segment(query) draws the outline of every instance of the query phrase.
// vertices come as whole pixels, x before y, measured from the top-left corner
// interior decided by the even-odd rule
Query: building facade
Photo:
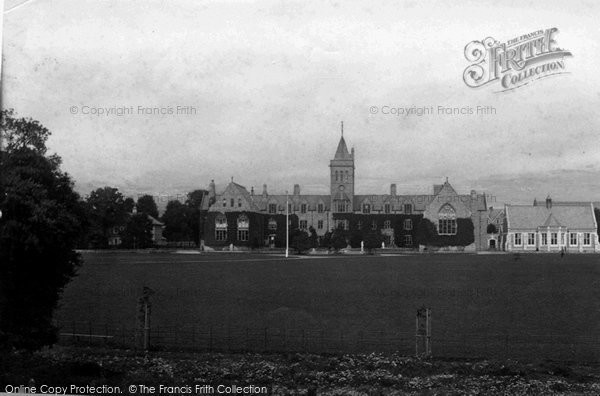
[[[291,194],[270,194],[267,185],[263,185],[262,192],[256,193],[253,187],[249,191],[243,186],[232,181],[218,194],[214,180],[209,184],[209,193],[202,202],[202,209],[205,214],[203,241],[206,246],[215,247],[232,245],[258,247],[280,245],[285,231],[286,202],[292,227],[307,231],[312,228],[320,238],[328,232],[340,228],[352,233],[378,232],[383,236],[385,246],[416,248],[427,243],[419,232],[419,228],[427,224],[429,234],[435,234],[435,245],[460,245],[468,250],[481,250],[487,248],[486,230],[488,217],[485,195],[472,191],[468,194],[458,194],[447,180],[442,184],[434,185],[431,194],[411,195],[399,194],[395,184],[391,184],[389,194],[355,194],[355,149],[348,150],[343,133],[334,155],[329,164],[330,190],[328,195],[302,194],[299,184],[295,184]],[[460,237],[461,233],[469,234],[468,238]]]
[[[543,205],[535,201],[533,206],[523,205],[506,205],[505,209],[506,237],[506,250],[516,252],[578,252],[583,253],[600,252],[597,230],[597,224],[592,203],[553,203],[549,196]]]

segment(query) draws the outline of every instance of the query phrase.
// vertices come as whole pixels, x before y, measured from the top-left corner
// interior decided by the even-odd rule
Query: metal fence
[[[300,328],[275,328],[271,327],[255,328],[221,325],[154,326],[149,331],[149,348],[157,350],[173,350],[231,352],[245,351],[252,352],[300,352],[323,353],[396,353],[408,356],[415,354],[416,338],[414,333],[375,331],[348,332],[343,329],[335,330]],[[573,337],[568,335],[494,334],[444,334],[436,335],[434,330],[431,340],[433,356],[451,358],[509,358],[596,362],[600,362],[600,337]],[[90,344],[133,349],[142,349],[143,329],[132,325],[85,322],[58,323],[61,344]]]

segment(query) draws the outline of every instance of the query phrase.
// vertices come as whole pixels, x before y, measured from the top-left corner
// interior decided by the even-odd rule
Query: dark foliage
[[[121,247],[131,249],[143,249],[152,247],[152,222],[145,213],[137,213],[129,217],[122,235],[122,242]]]
[[[96,248],[108,248],[108,241],[111,231],[115,227],[120,227],[125,225],[133,207],[133,200],[130,198],[125,199],[121,193],[116,188],[108,187],[99,188],[91,192],[86,199],[86,209],[87,215],[90,225],[87,239],[89,247]]]
[[[158,209],[153,197],[150,195],[144,195],[139,197],[136,205],[137,213],[143,213],[151,216],[158,220]]]
[[[75,274],[80,262],[79,256],[74,250],[78,239],[83,232],[83,206],[79,196],[73,190],[73,183],[69,176],[60,170],[60,157],[46,155],[45,141],[50,133],[36,121],[28,119],[15,119],[13,111],[3,111],[0,131],[7,140],[0,155],[0,207],[2,211],[0,222],[0,348],[15,348],[36,349],[54,342],[56,338],[56,330],[52,325],[52,315],[64,287]]]
[[[487,227],[487,233],[490,234],[494,234],[498,232],[497,229],[496,225],[492,223],[489,223]]]

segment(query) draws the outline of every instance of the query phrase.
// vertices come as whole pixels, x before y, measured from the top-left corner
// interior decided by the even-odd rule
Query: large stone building
[[[349,152],[343,134],[329,165],[330,191],[328,195],[302,194],[300,186],[296,184],[290,194],[270,194],[265,184],[260,193],[232,181],[219,193],[213,180],[210,184],[208,193],[201,206],[206,213],[204,227],[204,245],[213,247],[233,245],[259,247],[285,244],[285,219],[287,202],[293,228],[308,230],[312,227],[320,238],[338,227],[353,233],[379,232],[383,235],[386,246],[413,248],[430,243],[435,246],[457,246],[467,250],[487,249],[486,229],[488,216],[485,195],[472,191],[468,194],[458,194],[447,180],[442,184],[434,185],[431,194],[413,195],[399,194],[395,184],[391,184],[389,194],[355,194],[355,153],[353,147]],[[422,230],[419,236],[419,226]]]

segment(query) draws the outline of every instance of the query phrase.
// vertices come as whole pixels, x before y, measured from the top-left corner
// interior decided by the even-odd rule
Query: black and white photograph
[[[0,158],[0,395],[256,395],[357,396],[402,395],[600,395],[600,111],[600,3],[594,1],[436,0],[6,0],[1,3]]]

